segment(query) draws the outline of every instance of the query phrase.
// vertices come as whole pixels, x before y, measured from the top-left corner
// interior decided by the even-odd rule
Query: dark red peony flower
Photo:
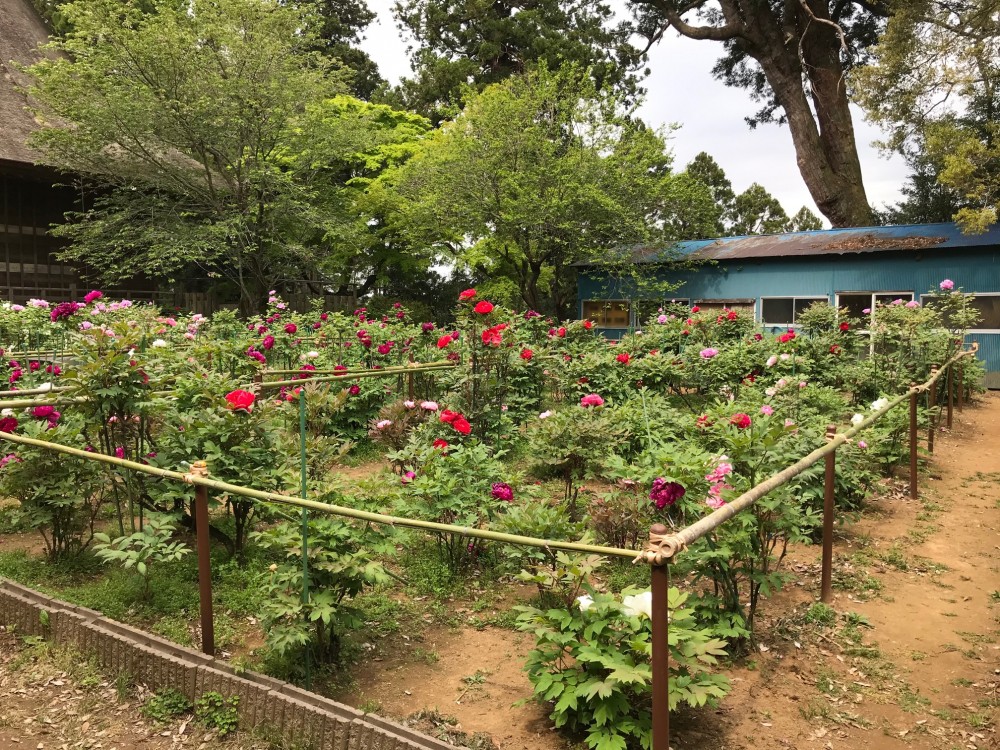
[[[750,416],[745,413],[735,413],[730,419],[730,424],[734,425],[739,429],[745,429],[750,427],[752,422]]]
[[[629,364],[631,358],[629,353],[624,352],[617,355],[616,358],[617,361],[622,364]]]
[[[845,332],[849,330],[850,329],[850,325],[847,321],[840,323],[839,328],[840,331]]]
[[[0,419],[0,432],[11,433],[18,428],[18,420],[14,417],[4,417]]]
[[[662,477],[654,480],[649,495],[650,498],[659,510],[672,505],[686,494],[686,489],[680,484],[676,482],[668,482]]]
[[[284,327],[285,332],[290,335],[294,334],[298,331],[296,324],[292,323],[287,323]]]
[[[534,354],[532,350],[525,348],[520,351],[520,358],[525,361],[530,361]]]
[[[238,389],[226,394],[225,398],[228,403],[228,408],[234,410],[251,411],[256,398],[254,394],[248,391]]]
[[[360,392],[360,386],[355,384],[349,387],[348,391],[349,395],[354,396],[358,395]]]

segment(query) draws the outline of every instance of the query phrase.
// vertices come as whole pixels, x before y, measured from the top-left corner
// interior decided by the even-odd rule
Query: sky
[[[804,205],[820,216],[800,176],[788,128],[767,124],[750,131],[744,119],[760,109],[745,90],[728,87],[713,78],[711,69],[722,48],[717,42],[691,40],[669,32],[650,52],[648,66],[652,72],[644,84],[649,94],[638,113],[651,126],[681,125],[670,140],[677,169],[682,169],[698,152],[705,151],[712,155],[725,171],[737,193],[758,181],[778,199],[790,216]],[[860,111],[852,106],[860,157],[869,201],[877,206],[896,202],[908,170],[899,156],[888,159],[871,144],[881,135],[878,129],[865,122]],[[368,0],[369,7],[379,16],[368,29],[362,46],[378,64],[382,75],[394,84],[412,72],[406,51],[409,40],[401,38],[391,13],[392,0]],[[623,0],[611,0],[611,6],[624,6]]]

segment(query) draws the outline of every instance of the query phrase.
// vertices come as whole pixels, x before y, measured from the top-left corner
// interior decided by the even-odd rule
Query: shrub
[[[552,705],[550,717],[557,726],[585,734],[586,745],[597,750],[622,750],[651,746],[651,624],[648,592],[640,593],[629,589],[621,600],[610,594],[595,593],[580,599],[576,606],[544,610],[521,606],[516,627],[537,637],[525,667],[537,701]],[[695,707],[714,704],[728,693],[729,681],[709,671],[725,653],[725,644],[711,629],[698,624],[693,610],[684,606],[688,596],[671,587],[668,593],[670,616],[670,685],[669,702],[671,710],[682,703]]]
[[[99,543],[95,545],[96,555],[105,562],[119,562],[125,570],[135,570],[142,582],[142,597],[147,600],[150,594],[149,585],[151,568],[158,564],[180,559],[191,551],[184,543],[171,541],[175,529],[171,520],[166,517],[151,515],[146,521],[142,529],[132,534],[112,539],[105,533],[97,533],[93,536]]]

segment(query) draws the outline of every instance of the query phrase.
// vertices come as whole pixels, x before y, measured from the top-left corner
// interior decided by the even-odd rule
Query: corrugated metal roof
[[[929,249],[945,250],[951,248],[989,246],[1000,246],[1000,224],[993,225],[986,233],[978,235],[964,235],[955,223],[848,228],[770,235],[745,236],[680,242],[665,246],[637,246],[630,249],[632,259],[637,263],[655,263],[676,255],[699,259],[723,261],[746,259],[809,256],[824,256]]]

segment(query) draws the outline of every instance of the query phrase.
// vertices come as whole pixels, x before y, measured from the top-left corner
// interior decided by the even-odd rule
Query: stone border
[[[214,691],[225,697],[239,696],[238,712],[241,728],[267,727],[276,732],[283,742],[318,750],[455,750],[453,746],[376,715],[368,714],[282,681],[250,671],[237,672],[230,664],[105,617],[102,613],[55,599],[0,577],[0,623],[26,635],[37,636],[94,655],[101,667],[114,673],[125,673],[155,690],[175,689],[193,702],[204,693]]]

